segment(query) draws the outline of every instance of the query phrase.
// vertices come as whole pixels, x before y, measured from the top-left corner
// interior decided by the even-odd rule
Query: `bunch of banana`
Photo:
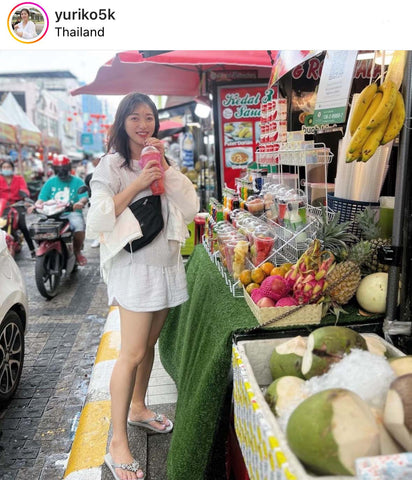
[[[346,162],[349,163],[355,160],[365,162],[369,160],[380,145],[383,145],[394,139],[399,133],[402,127],[405,117],[405,107],[402,95],[398,90],[397,85],[391,80],[387,78],[379,87],[374,83],[369,85],[362,91],[356,104],[355,104],[349,127],[352,137],[347,151]]]

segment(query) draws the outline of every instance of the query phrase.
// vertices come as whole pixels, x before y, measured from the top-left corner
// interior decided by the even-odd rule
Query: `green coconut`
[[[397,357],[393,357],[388,360],[391,367],[394,371],[397,376],[399,377],[403,375],[410,374],[412,373],[412,355],[406,355],[408,356]]]
[[[357,332],[347,327],[335,326],[325,326],[315,330],[307,337],[307,346],[303,357],[301,370],[304,378],[308,379],[314,376],[321,375],[328,371],[331,365],[341,360],[345,354],[350,352],[350,350],[356,348],[364,350],[368,349],[364,337]]]
[[[401,453],[405,451],[403,447],[394,439],[385,426],[383,417],[385,412],[381,409],[370,407],[375,417],[376,422],[377,422],[380,434],[379,436],[380,440],[380,455],[388,455],[397,454]]]
[[[379,455],[380,449],[379,429],[374,416],[368,405],[355,393],[346,389],[334,388],[316,393],[306,399],[296,407],[289,419],[286,431],[287,440],[292,451],[306,467],[316,474],[323,475],[355,475],[355,458]]]
[[[292,405],[304,398],[305,396],[302,390],[302,386],[306,383],[303,379],[295,376],[282,376],[271,383],[265,394],[265,399],[274,415],[277,416],[281,415],[282,411],[289,408]]]
[[[270,358],[270,363],[269,365],[273,380],[285,376],[293,376],[301,378],[304,378],[301,369],[302,359],[306,349],[306,341],[302,336],[297,336],[278,345],[273,351]]]

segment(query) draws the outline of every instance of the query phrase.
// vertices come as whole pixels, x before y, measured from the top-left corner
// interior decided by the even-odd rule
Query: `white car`
[[[24,359],[25,334],[27,322],[28,310],[28,302],[26,286],[21,273],[15,261],[8,251],[5,238],[5,232],[0,229],[0,405],[4,405],[10,400],[18,386],[22,371]]]

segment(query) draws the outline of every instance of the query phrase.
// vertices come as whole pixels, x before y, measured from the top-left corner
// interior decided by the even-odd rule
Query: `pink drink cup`
[[[139,162],[140,167],[143,169],[148,162],[152,160],[156,160],[160,169],[163,171],[163,168],[161,162],[161,154],[155,147],[150,146],[143,148]],[[160,195],[164,193],[164,186],[163,177],[153,181],[150,186],[152,191],[152,195]]]

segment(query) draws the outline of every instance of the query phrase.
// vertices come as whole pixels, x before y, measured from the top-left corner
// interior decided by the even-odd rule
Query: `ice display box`
[[[272,382],[272,378],[269,365],[272,352],[276,346],[291,338],[280,338],[241,340],[233,344],[232,351],[234,423],[236,433],[249,476],[251,480],[309,480],[313,479],[328,480],[353,480],[358,477],[333,475],[329,476],[317,476],[309,474],[305,468],[290,449],[283,431],[264,398],[262,390]],[[370,333],[362,333],[362,335],[376,337],[385,345],[391,356],[403,356],[403,353],[377,335]]]

